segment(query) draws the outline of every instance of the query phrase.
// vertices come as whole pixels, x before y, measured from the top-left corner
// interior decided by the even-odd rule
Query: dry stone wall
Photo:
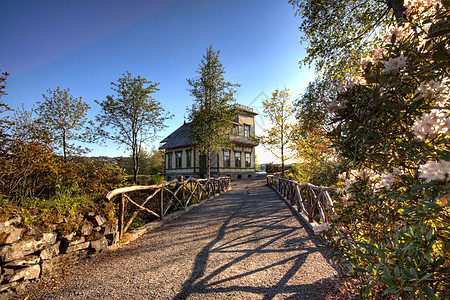
[[[45,228],[33,226],[25,226],[22,217],[16,217],[4,222],[0,222],[0,298],[4,298],[22,289],[31,281],[51,274],[83,258],[103,251],[109,247],[117,244],[119,239],[117,220],[113,221],[108,221],[100,215],[92,212],[66,218],[61,218],[54,222],[45,224]]]

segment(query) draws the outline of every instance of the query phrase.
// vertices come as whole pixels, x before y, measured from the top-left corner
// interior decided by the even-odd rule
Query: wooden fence
[[[336,192],[335,188],[316,186],[308,183],[300,184],[294,181],[274,175],[267,175],[267,184],[271,185],[278,193],[282,196],[293,206],[297,206],[298,211],[310,224],[312,228],[316,224],[314,223],[323,224],[328,223],[330,214],[334,213],[332,198],[331,198],[330,193],[334,194]]]
[[[118,217],[119,237],[121,238],[123,233],[126,232],[134,220],[140,212],[145,212],[162,220],[167,213],[177,207],[185,210],[194,199],[198,202],[204,199],[228,190],[230,183],[230,178],[226,177],[203,179],[190,178],[185,181],[181,176],[180,180],[176,179],[162,184],[146,186],[133,186],[116,189],[109,192],[106,196],[107,200],[112,200],[115,196],[119,196],[118,203],[119,201]],[[125,204],[135,206],[134,212],[125,221]],[[130,194],[135,193],[136,198],[132,199]]]

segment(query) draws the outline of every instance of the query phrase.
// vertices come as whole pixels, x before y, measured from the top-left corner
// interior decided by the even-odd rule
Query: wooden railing
[[[334,212],[332,198],[330,194],[334,195],[336,191],[334,188],[317,186],[306,183],[300,184],[291,180],[273,175],[267,175],[267,184],[271,185],[278,193],[282,196],[293,206],[297,206],[297,210],[304,219],[309,223],[312,228],[316,225],[328,223],[330,215]]]
[[[165,215],[176,207],[185,210],[194,199],[198,202],[204,199],[228,190],[230,183],[230,178],[226,177],[203,179],[198,179],[190,178],[184,181],[183,177],[159,185],[141,186],[133,186],[116,189],[109,192],[106,196],[107,200],[112,200],[116,196],[120,196],[118,200],[118,217],[119,237],[121,238],[123,233],[127,231],[130,226],[139,213],[143,211],[162,220]],[[130,205],[136,208],[127,219],[125,224],[125,204]],[[135,197],[134,201],[130,196],[131,192]]]

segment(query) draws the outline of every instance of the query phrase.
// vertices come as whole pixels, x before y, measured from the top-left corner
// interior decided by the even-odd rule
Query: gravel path
[[[284,202],[266,185],[264,180],[246,180],[232,182],[232,190],[206,203],[152,231],[135,241],[114,251],[96,257],[78,265],[59,277],[42,281],[35,288],[31,287],[26,296],[30,299],[295,299],[325,299],[326,287],[325,282],[332,280],[336,272],[325,259],[324,249],[318,247],[319,242],[315,240],[311,231],[303,226]]]

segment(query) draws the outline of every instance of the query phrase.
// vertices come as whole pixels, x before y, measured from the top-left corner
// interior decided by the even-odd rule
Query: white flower
[[[331,228],[329,223],[321,223],[323,224],[319,224],[314,226],[313,227],[314,234],[318,235],[320,233],[324,231],[326,231],[330,229]]]
[[[392,185],[395,181],[396,178],[395,178],[394,174],[391,173],[387,171],[385,171],[381,176],[381,184],[384,188],[389,189],[390,189]]]
[[[373,50],[372,49],[371,56],[374,60],[377,60],[383,58],[383,54],[387,52],[388,51],[384,48],[378,48]]]
[[[404,5],[406,8],[405,14],[408,15],[415,11],[416,12],[422,12],[427,9],[434,6],[439,3],[440,5],[441,1],[439,0],[404,0]]]
[[[401,39],[404,35],[404,28],[400,26],[401,27],[393,27],[389,28],[387,32],[385,33],[383,37],[384,43],[390,43],[391,41],[392,36],[395,36],[397,41],[398,40]]]
[[[406,66],[406,58],[402,53],[399,57],[395,58],[390,58],[384,62],[385,68],[386,69],[382,72],[385,73],[392,73],[396,74],[400,69]]]
[[[446,79],[441,82],[437,82],[433,80],[429,81],[430,82],[421,83],[417,90],[417,92],[423,95],[425,99],[430,100],[435,100],[431,103],[434,105],[443,106],[448,105],[449,101],[449,95],[448,80]]]
[[[446,179],[447,176],[447,181],[450,173],[450,162],[443,160],[439,161],[441,162],[433,161],[429,160],[426,164],[419,166],[419,178],[427,179],[426,180],[426,182],[430,182],[434,180],[437,180],[442,181]]]
[[[433,110],[428,113],[424,113],[421,117],[416,119],[412,127],[413,132],[419,140],[425,140],[426,137],[429,136],[433,137],[440,134],[446,135],[450,135],[450,122],[449,117],[450,111]]]

